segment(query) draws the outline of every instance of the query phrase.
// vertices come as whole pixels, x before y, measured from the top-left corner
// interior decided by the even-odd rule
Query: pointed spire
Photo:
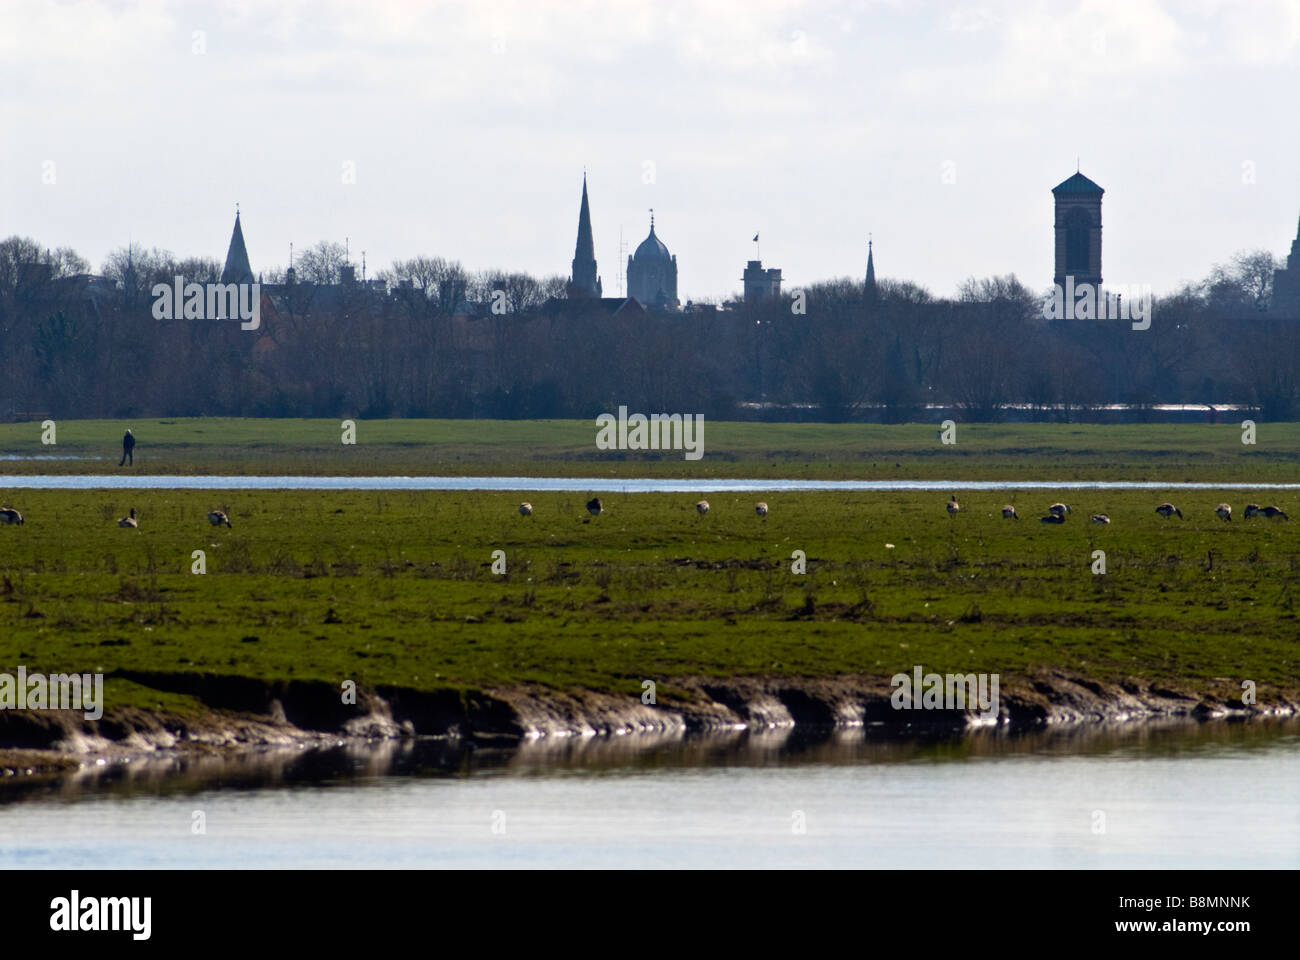
[[[221,278],[221,283],[251,283],[254,279],[245,244],[237,205],[236,218]]]
[[[584,174],[579,217],[577,239],[575,250],[575,259],[585,262],[589,260],[594,260],[594,241],[591,223],[587,182]]]
[[[873,256],[872,245],[872,241],[869,233],[869,241],[868,246],[869,250],[865,284],[865,295],[870,300],[875,300],[878,295],[878,291]]]
[[[597,272],[597,263],[595,258],[586,175],[584,171],[575,254],[571,267],[571,276],[567,294],[570,298],[591,297],[599,298],[602,294],[601,285]]]

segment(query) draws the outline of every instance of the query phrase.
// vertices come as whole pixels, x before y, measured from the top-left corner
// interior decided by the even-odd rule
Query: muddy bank
[[[1236,716],[1289,716],[1300,713],[1300,691],[1261,691],[1258,704],[1243,704],[1233,682],[1225,680],[1208,689],[1176,688],[1137,679],[1112,684],[1057,671],[1001,679],[998,718],[981,718],[974,710],[894,710],[888,679],[874,675],[825,678],[681,678],[657,681],[653,703],[644,702],[641,681],[629,681],[627,693],[521,685],[483,690],[420,690],[398,687],[357,689],[355,703],[344,703],[338,687],[321,681],[267,681],[235,676],[118,671],[112,675],[151,689],[192,696],[203,709],[183,715],[135,708],[115,710],[110,702],[102,719],[91,721],[74,711],[0,711],[0,778],[65,769],[70,762],[170,752],[217,753],[246,749],[436,736],[483,743],[647,733],[675,735],[691,732],[750,729],[881,727],[902,732],[975,729],[984,726],[1021,730],[1061,725],[1130,722],[1166,718],[1209,719]]]

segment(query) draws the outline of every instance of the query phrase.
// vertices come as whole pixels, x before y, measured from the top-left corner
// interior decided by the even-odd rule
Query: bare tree
[[[344,245],[328,241],[323,241],[300,253],[296,267],[297,278],[301,281],[324,285],[340,283],[342,278],[342,268],[348,265],[348,257]]]

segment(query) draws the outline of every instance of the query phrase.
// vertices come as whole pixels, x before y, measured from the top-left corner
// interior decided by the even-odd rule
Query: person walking
[[[135,439],[130,429],[127,429],[123,437],[123,455],[119,466],[127,465],[128,463],[133,466],[133,449],[135,445]]]

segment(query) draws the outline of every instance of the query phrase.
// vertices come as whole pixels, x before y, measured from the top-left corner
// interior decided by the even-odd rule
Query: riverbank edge
[[[992,725],[1010,732],[1073,724],[1127,723],[1176,718],[1203,720],[1300,715],[1300,690],[1262,690],[1257,703],[1243,703],[1228,680],[1210,690],[1135,677],[1114,683],[1054,669],[1000,679],[998,717],[983,718],[974,710],[895,710],[887,676],[799,677],[687,677],[655,682],[631,681],[627,692],[579,688],[564,690],[524,683],[481,690],[459,689],[422,690],[390,686],[356,690],[353,703],[345,703],[339,688],[324,681],[274,681],[228,675],[119,671],[112,675],[153,689],[194,697],[204,708],[187,716],[137,708],[109,709],[100,720],[87,720],[79,711],[0,711],[0,778],[65,772],[89,764],[171,753],[223,753],[277,746],[324,746],[351,741],[437,736],[491,743],[579,736],[661,735],[744,729],[872,726],[896,733],[973,730]]]

